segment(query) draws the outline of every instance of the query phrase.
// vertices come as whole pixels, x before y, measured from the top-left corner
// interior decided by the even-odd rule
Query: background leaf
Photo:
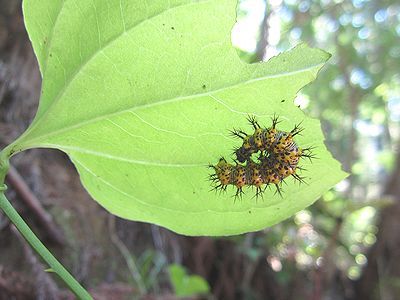
[[[37,56],[43,76],[42,93],[38,112],[32,125],[14,144],[15,151],[36,147],[47,147],[60,149],[68,154],[77,168],[84,186],[99,203],[111,212],[124,218],[155,223],[187,235],[228,235],[257,230],[281,221],[314,202],[321,194],[345,176],[324,146],[319,122],[305,117],[292,103],[297,91],[312,80],[329,56],[326,52],[301,45],[265,63],[248,65],[241,61],[231,46],[230,32],[235,20],[236,1],[153,1],[151,5],[143,1],[79,1],[66,0],[62,2],[24,0],[25,22]],[[282,198],[268,190],[262,202],[252,199],[254,192],[249,191],[242,201],[233,201],[234,188],[221,195],[210,192],[207,164],[216,163],[221,155],[229,158],[233,148],[241,143],[228,137],[228,128],[241,127],[250,130],[245,117],[249,113],[257,115],[260,122],[267,127],[274,112],[282,118],[281,129],[288,130],[301,120],[306,130],[304,135],[296,140],[301,147],[316,146],[315,154],[320,158],[311,164],[305,163],[307,170],[303,173],[309,185],[298,186],[290,180]]]
[[[188,275],[185,269],[181,266],[176,264],[171,264],[168,268],[172,285],[173,285],[176,296],[181,297],[188,297],[203,293],[209,292],[209,286],[207,282],[201,276],[195,275]]]

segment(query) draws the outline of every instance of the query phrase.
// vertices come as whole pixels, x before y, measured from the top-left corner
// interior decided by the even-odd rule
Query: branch
[[[51,268],[53,272],[57,273],[74,294],[80,299],[93,299],[89,294],[60,263],[41,242],[29,227],[10,203],[3,193],[6,188],[1,182],[0,184],[0,207],[22,235],[42,258]]]
[[[12,186],[23,201],[33,212],[37,216],[39,221],[46,230],[48,234],[50,239],[54,242],[60,245],[64,245],[65,243],[63,234],[57,226],[53,221],[52,217],[46,212],[37,198],[32,192],[24,180],[19,174],[17,170],[11,166],[7,175],[7,181],[10,186]]]

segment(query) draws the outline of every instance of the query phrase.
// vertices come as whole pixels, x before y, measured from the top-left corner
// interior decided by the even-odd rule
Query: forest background
[[[31,150],[15,157],[12,162],[14,167],[8,179],[8,195],[17,209],[62,262],[97,299],[130,299],[137,296],[146,299],[173,299],[182,294],[193,298],[232,299],[396,299],[400,293],[400,199],[400,156],[399,151],[400,89],[400,4],[396,1],[287,0],[281,1],[243,0],[238,7],[238,22],[232,31],[232,41],[242,59],[248,62],[265,60],[303,41],[332,53],[332,57],[313,83],[300,91],[295,101],[307,114],[321,120],[328,148],[351,175],[310,207],[284,222],[262,231],[227,238],[184,237],[155,225],[125,221],[109,214],[91,199],[80,183],[77,173],[65,154],[58,151],[41,149]],[[24,27],[20,1],[0,0],[0,148],[10,143],[24,131],[34,116],[39,98],[41,80],[35,57]],[[0,214],[0,299],[73,299],[59,281],[44,271],[44,267],[4,215]],[[21,195],[21,188],[26,183],[30,193],[40,200],[39,209]]]

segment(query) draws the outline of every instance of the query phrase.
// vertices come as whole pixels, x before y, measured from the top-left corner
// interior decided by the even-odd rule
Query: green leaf
[[[173,285],[176,296],[181,297],[187,297],[194,296],[200,294],[207,293],[209,290],[209,286],[207,282],[201,277],[197,275],[190,275],[192,276],[187,275],[186,270],[182,266],[175,264],[171,264],[168,268],[172,285]]]
[[[190,235],[229,235],[258,230],[279,222],[311,204],[322,194],[346,175],[324,146],[319,121],[308,118],[292,103],[297,91],[314,79],[330,55],[323,51],[310,48],[303,44],[264,63],[248,65],[240,60],[231,45],[231,29],[235,22],[236,0],[183,1],[96,0],[84,1],[25,0],[23,4],[25,21],[43,75],[42,92],[38,112],[31,126],[12,146],[14,152],[36,147],[46,147],[59,149],[67,153],[77,168],[83,184],[96,201],[112,213],[127,219],[155,223],[180,233]],[[282,118],[280,129],[288,130],[302,120],[306,131],[296,140],[301,147],[315,146],[318,160],[303,163],[308,171],[302,172],[309,184],[300,186],[289,180],[282,198],[267,190],[263,200],[256,201],[253,197],[254,191],[249,190],[241,201],[233,201],[234,187],[225,194],[210,193],[211,185],[206,179],[210,171],[206,166],[210,163],[217,163],[220,156],[231,157],[232,148],[239,146],[239,141],[231,138],[228,131],[234,127],[250,130],[245,118],[248,113],[257,115],[260,123],[267,126],[274,112]]]

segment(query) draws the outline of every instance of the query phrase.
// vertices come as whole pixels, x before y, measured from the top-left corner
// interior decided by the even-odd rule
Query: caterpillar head
[[[243,163],[249,160],[251,155],[251,153],[243,147],[242,147],[235,149],[234,153],[236,157],[238,162]]]

